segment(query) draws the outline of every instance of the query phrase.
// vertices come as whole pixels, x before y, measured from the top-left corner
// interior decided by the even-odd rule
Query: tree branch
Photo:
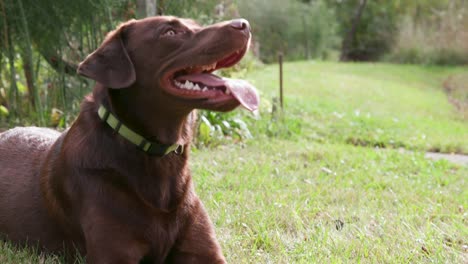
[[[77,75],[77,71],[78,65],[70,62],[66,61],[56,54],[52,54],[48,52],[40,51],[41,54],[51,67],[58,72],[63,72],[69,75]]]

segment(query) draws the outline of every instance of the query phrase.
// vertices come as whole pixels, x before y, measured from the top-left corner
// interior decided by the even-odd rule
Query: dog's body
[[[81,63],[78,72],[97,81],[93,94],[85,98],[78,118],[68,130],[61,134],[49,129],[37,128],[16,128],[0,134],[0,235],[16,244],[36,246],[47,252],[65,252],[73,261],[75,253],[86,255],[87,263],[138,263],[143,259],[153,263],[224,263],[225,261],[215,237],[213,226],[200,200],[195,194],[188,165],[188,157],[195,119],[194,108],[228,111],[241,104],[253,110],[259,101],[251,88],[213,77],[210,72],[216,68],[230,67],[244,55],[250,39],[250,32],[246,20],[235,20],[203,28],[188,20],[182,20],[171,17],[158,17],[125,23],[107,37],[102,46]],[[168,144],[184,145],[185,152],[170,152],[165,155],[150,155],[112,129],[98,114],[99,106],[104,106],[124,124],[147,139]],[[184,81],[207,85],[203,91],[179,84]],[[192,48],[193,43],[202,47]]]

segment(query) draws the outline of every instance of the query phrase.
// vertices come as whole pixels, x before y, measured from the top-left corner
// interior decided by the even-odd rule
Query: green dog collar
[[[126,126],[114,115],[106,108],[101,104],[98,110],[98,114],[101,120],[105,122],[117,133],[135,145],[141,150],[152,156],[164,156],[172,152],[178,155],[182,154],[184,150],[184,146],[177,144],[168,145],[150,141],[133,131]]]

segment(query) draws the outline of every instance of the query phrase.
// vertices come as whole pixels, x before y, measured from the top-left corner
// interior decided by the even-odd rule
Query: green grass
[[[8,243],[2,242],[0,240],[0,263],[5,264],[34,264],[38,263],[43,264],[54,264],[63,263],[63,259],[57,256],[45,256],[44,254],[40,254],[37,250],[29,249],[18,249]]]
[[[436,162],[425,160],[421,153],[402,153],[398,151],[363,148],[344,145],[311,143],[306,140],[290,141],[276,140],[269,143],[265,141],[253,142],[246,147],[221,147],[215,150],[195,152],[194,176],[198,192],[208,208],[217,230],[218,235],[230,263],[413,263],[417,262],[448,263],[461,263],[467,256],[466,249],[468,233],[467,222],[468,190],[466,182],[467,168],[460,168],[443,161]]]
[[[466,71],[461,73],[452,75],[444,82],[444,87],[448,95],[450,101],[454,104],[458,111],[460,112],[464,119],[468,121],[468,71]]]
[[[209,149],[193,150],[191,164],[197,192],[205,204],[216,227],[217,235],[229,263],[468,263],[468,167],[460,167],[445,161],[425,160],[423,150],[468,153],[468,125],[448,101],[441,84],[448,75],[468,70],[464,68],[444,68],[375,64],[347,64],[307,62],[285,64],[285,82],[286,108],[284,114],[269,114],[272,98],[277,92],[277,66],[268,66],[249,75],[262,93],[262,114],[259,120],[247,120],[255,139],[239,144],[228,144]],[[0,263],[36,263],[37,256],[27,251],[16,251],[4,244],[0,248]]]
[[[427,67],[405,65],[367,64],[342,64],[332,63],[303,62],[285,64],[285,105],[287,112],[287,118],[300,120],[303,127],[301,137],[308,137],[312,140],[341,143],[353,143],[359,145],[394,147],[402,147],[415,150],[427,150],[451,153],[468,153],[468,124],[457,111],[455,107],[449,103],[442,87],[443,80],[452,74],[468,70],[467,68]],[[270,66],[249,76],[261,91],[264,99],[269,100],[278,94],[278,69],[274,66]]]

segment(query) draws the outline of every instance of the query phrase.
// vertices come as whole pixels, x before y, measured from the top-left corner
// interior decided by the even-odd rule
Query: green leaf
[[[7,117],[9,115],[9,111],[5,106],[1,105],[0,106],[0,116],[5,117]]]
[[[200,123],[199,132],[199,141],[205,144],[209,143],[211,140],[211,132],[212,128],[210,123],[203,115],[201,118],[202,122]]]

